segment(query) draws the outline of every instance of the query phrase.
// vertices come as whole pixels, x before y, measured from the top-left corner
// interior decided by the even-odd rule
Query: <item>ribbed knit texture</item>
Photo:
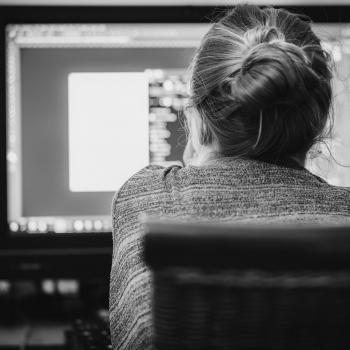
[[[192,166],[182,168],[177,166],[166,168],[155,166],[146,167],[129,179],[115,195],[112,206],[113,224],[113,256],[110,286],[110,318],[113,349],[152,349],[151,290],[150,274],[142,260],[141,252],[142,246],[142,226],[139,216],[165,217],[176,218],[183,221],[188,220],[227,222],[259,222],[263,223],[280,222],[311,223],[350,224],[350,190],[332,186],[293,163],[276,165],[271,163],[253,160],[229,158],[223,158],[209,163],[201,168]]]

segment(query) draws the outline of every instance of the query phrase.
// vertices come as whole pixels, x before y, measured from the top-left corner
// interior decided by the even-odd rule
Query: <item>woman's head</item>
[[[238,5],[212,26],[203,39],[194,59],[192,70],[190,104],[200,119],[199,143],[205,146],[215,143],[218,147],[219,153],[225,156],[241,156],[255,158],[271,158],[278,159],[293,156],[305,155],[312,145],[322,137],[328,120],[332,94],[329,56],[321,47],[319,38],[315,35],[308,22],[285,10],[270,8],[260,8],[254,5]]]

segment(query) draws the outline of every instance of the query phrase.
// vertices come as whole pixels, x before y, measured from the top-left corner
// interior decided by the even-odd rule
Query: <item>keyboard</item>
[[[108,320],[96,319],[91,320],[83,319],[78,319],[73,322],[72,328],[67,334],[67,349],[72,350],[112,350],[110,333]]]

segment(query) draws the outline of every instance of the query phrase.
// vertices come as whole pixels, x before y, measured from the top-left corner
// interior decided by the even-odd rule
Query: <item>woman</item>
[[[184,157],[186,167],[175,166],[168,168],[149,166],[132,177],[115,196],[113,203],[113,230],[114,250],[111,277],[110,312],[112,337],[114,349],[147,349],[151,347],[150,274],[140,259],[142,230],[139,219],[140,215],[168,217],[184,220],[204,220],[252,222],[350,223],[350,190],[333,187],[304,169],[305,158],[311,147],[325,136],[332,96],[330,60],[308,23],[297,16],[286,11],[269,8],[262,9],[252,5],[239,5],[213,25],[202,41],[194,59],[191,86],[190,106],[187,111],[189,138]]]

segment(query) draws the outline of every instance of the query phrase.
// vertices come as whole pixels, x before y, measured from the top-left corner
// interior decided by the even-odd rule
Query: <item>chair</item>
[[[153,303],[154,343],[155,349],[219,349],[261,349],[326,350],[350,349],[350,227],[284,226],[242,226],[223,224],[213,224],[175,223],[171,221],[151,221],[146,224],[146,233],[144,237],[144,259],[153,273]]]

